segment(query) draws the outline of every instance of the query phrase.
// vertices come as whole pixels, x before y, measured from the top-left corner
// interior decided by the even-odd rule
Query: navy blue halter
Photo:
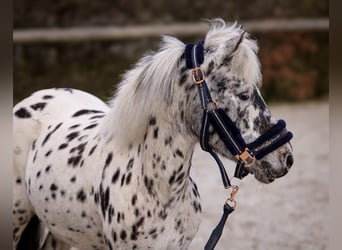
[[[234,175],[236,178],[243,179],[249,172],[245,169],[254,164],[255,160],[259,160],[269,153],[275,150],[291,140],[293,136],[292,133],[286,130],[286,124],[284,120],[280,120],[261,136],[251,143],[247,144],[242,137],[240,132],[234,123],[214,99],[213,100],[205,80],[204,74],[200,66],[203,63],[204,57],[203,49],[204,41],[200,41],[197,45],[190,43],[186,45],[185,52],[186,64],[187,68],[192,69],[192,78],[198,89],[203,113],[202,124],[200,134],[200,144],[202,149],[210,153],[216,161],[219,167],[224,187],[227,188],[231,186],[230,181],[223,165],[217,154],[213,150],[209,143],[209,127],[212,126],[231,154],[235,156],[237,160],[237,164]]]
[[[185,49],[186,67],[192,70],[192,78],[194,83],[198,89],[201,105],[203,112],[201,129],[200,134],[200,144],[202,149],[210,153],[216,161],[218,165],[224,187],[227,188],[231,187],[231,184],[222,162],[209,144],[209,127],[212,126],[231,154],[235,156],[237,160],[237,164],[234,175],[237,178],[242,179],[249,173],[247,168],[255,164],[255,160],[259,160],[269,153],[275,150],[291,140],[293,136],[292,133],[286,130],[286,124],[284,120],[280,120],[267,131],[251,143],[247,144],[242,137],[240,131],[233,122],[216,101],[212,99],[210,92],[206,83],[204,74],[200,66],[204,60],[204,54],[203,52],[204,40],[196,44],[188,43]],[[205,250],[209,250],[214,249],[222,233],[224,225],[230,213],[234,211],[234,207],[231,206],[226,202],[223,208],[223,214],[219,223],[210,236],[208,241],[205,246]]]

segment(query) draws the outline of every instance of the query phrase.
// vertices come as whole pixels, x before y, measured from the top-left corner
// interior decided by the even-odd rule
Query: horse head
[[[213,101],[209,100],[213,104],[217,105],[234,124],[239,131],[242,138],[247,145],[253,142],[277,125],[278,120],[274,117],[265,102],[259,90],[261,83],[261,79],[260,64],[256,54],[258,49],[256,42],[250,38],[248,34],[240,27],[235,24],[227,28],[222,20],[214,20],[209,31],[206,36],[205,40],[201,44],[203,52],[201,67],[202,72],[200,77],[205,78],[207,87]],[[284,176],[289,170],[293,163],[293,156],[291,144],[287,142],[253,162],[254,164],[246,168],[249,173],[254,174],[255,178],[263,183],[269,183],[280,177]],[[184,115],[187,125],[195,136],[200,137],[203,130],[203,105],[198,101],[204,98],[198,95],[205,95],[206,91],[198,92],[194,86],[194,80],[187,76],[185,85],[187,113]],[[228,158],[236,161],[236,157],[227,147],[220,137],[216,130],[211,125],[208,129],[208,145],[216,152]],[[288,133],[285,127],[279,134]],[[190,75],[188,69],[184,74]]]

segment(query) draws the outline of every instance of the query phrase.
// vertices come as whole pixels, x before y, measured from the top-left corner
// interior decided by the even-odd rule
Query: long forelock
[[[230,65],[233,74],[239,78],[244,79],[246,83],[254,84],[260,87],[262,78],[261,73],[261,68],[259,60],[256,54],[258,51],[258,46],[255,40],[252,40],[249,36],[249,34],[244,32],[241,28],[236,22],[228,27],[222,19],[215,19],[211,21],[211,27],[206,37],[205,43],[205,47],[216,47],[218,51],[222,51],[222,46],[224,46],[227,42],[237,40],[243,33],[243,38],[237,49],[233,52]],[[236,46],[232,43],[232,47]]]
[[[122,145],[126,145],[142,138],[145,132],[149,117],[152,114],[156,115],[166,112],[162,104],[169,105],[173,102],[174,82],[179,73],[178,64],[185,47],[184,43],[173,37],[165,35],[162,39],[162,44],[159,50],[154,53],[150,52],[141,59],[139,61],[133,69],[128,71],[123,77],[123,79],[114,98],[109,102],[112,109],[112,113],[110,119],[107,123],[105,131],[114,136],[118,143]]]

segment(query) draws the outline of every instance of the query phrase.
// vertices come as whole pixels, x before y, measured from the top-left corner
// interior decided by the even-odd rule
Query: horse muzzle
[[[257,180],[263,183],[271,183],[276,179],[285,176],[289,171],[292,166],[293,166],[294,160],[292,149],[293,148],[289,146],[289,142],[278,149],[267,155],[261,159],[257,161],[254,166],[246,169],[249,173],[254,175]]]

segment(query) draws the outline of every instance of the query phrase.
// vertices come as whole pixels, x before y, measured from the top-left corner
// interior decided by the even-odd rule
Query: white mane
[[[119,88],[115,97],[111,100],[110,105],[113,113],[110,115],[112,119],[106,123],[108,127],[106,131],[114,135],[118,142],[122,142],[126,145],[143,136],[147,124],[148,116],[154,114],[165,111],[161,108],[166,108],[165,103],[169,105],[172,101],[174,87],[174,81],[178,75],[178,69],[177,65],[185,47],[184,43],[173,37],[167,36],[162,37],[162,45],[159,51],[155,53],[150,53],[142,58],[137,64],[135,68],[126,73],[123,80],[120,84]],[[120,131],[120,133],[115,133],[115,131]]]
[[[148,116],[152,114],[162,114],[167,115],[168,110],[177,108],[179,105],[171,105],[175,89],[175,83],[179,78],[179,67],[180,58],[185,49],[185,44],[176,38],[169,36],[163,36],[161,46],[158,52],[148,54],[141,59],[134,68],[126,73],[119,87],[116,95],[110,102],[111,110],[105,125],[105,131],[113,135],[117,142],[123,145],[127,145],[141,139],[145,132],[149,117]],[[246,82],[258,84],[261,80],[260,66],[256,53],[258,49],[256,42],[245,38],[240,44],[238,48],[234,53],[231,64],[236,75],[246,80]],[[227,27],[222,19],[215,19],[211,21],[211,27],[206,36],[204,47],[214,46],[215,47],[221,47],[229,41],[241,36],[242,31],[235,23],[231,26]]]

